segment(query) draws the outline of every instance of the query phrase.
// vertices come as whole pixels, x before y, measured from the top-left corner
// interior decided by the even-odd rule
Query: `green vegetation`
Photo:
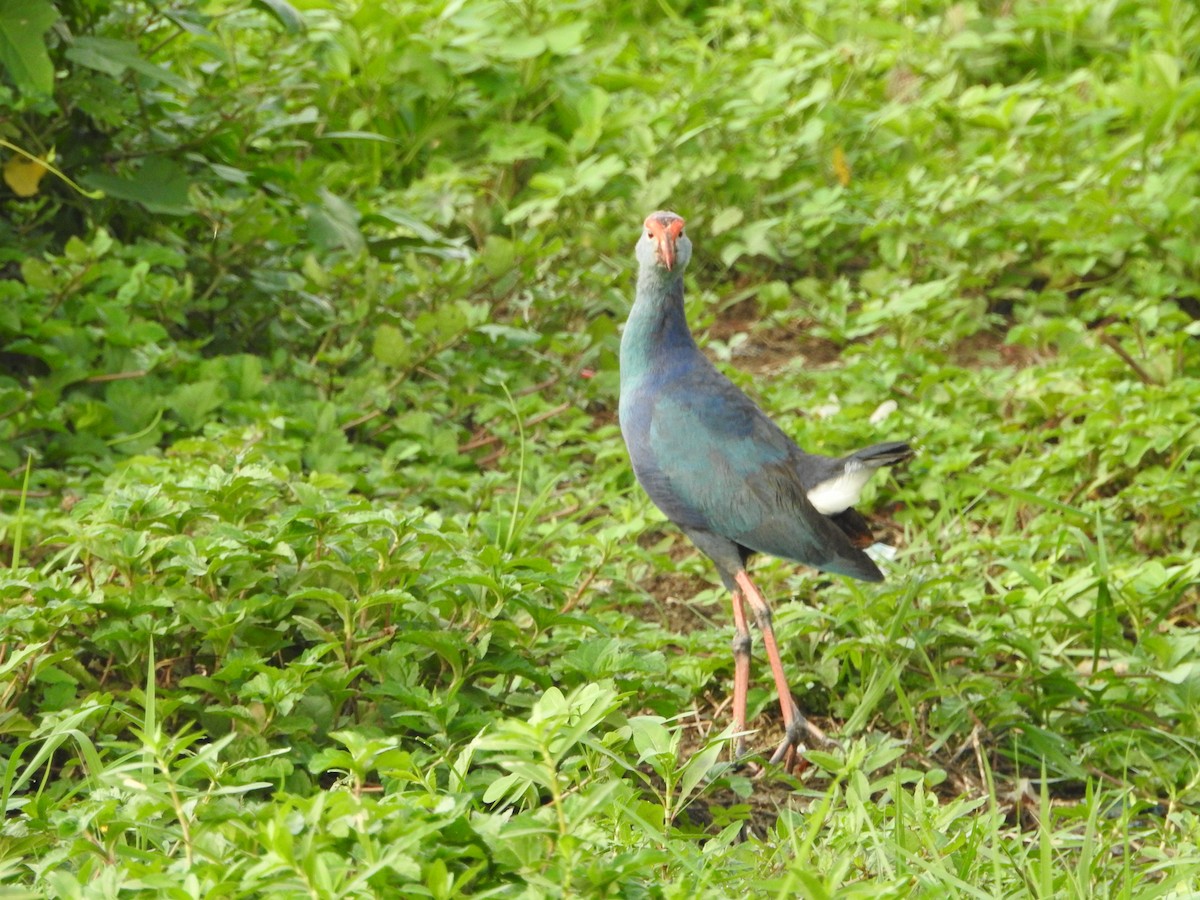
[[[0,881],[13,897],[729,897],[1170,897],[1200,892],[1200,320],[1200,12],[1187,0],[641,2],[455,0],[150,2],[15,0],[0,7],[0,560]],[[758,565],[801,705],[842,741],[796,779],[729,769],[730,618],[712,570],[634,486],[615,422],[618,333],[632,293],[632,246],[645,213],[666,206],[686,216],[695,245],[688,313],[706,348],[808,448],[833,453],[887,438],[915,439],[922,454],[866,500],[899,552],[883,585],[862,585],[763,560]],[[781,729],[768,678],[755,678],[752,747],[769,748]]]

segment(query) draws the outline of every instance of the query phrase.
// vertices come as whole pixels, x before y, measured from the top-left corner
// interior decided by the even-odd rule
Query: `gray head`
[[[642,275],[664,278],[681,276],[691,258],[692,248],[690,240],[684,233],[685,221],[675,213],[667,211],[657,211],[646,217],[643,230],[636,247],[636,254]]]

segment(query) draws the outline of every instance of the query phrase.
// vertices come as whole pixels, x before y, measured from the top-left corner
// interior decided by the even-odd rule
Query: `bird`
[[[912,447],[902,440],[882,443],[836,458],[805,452],[700,351],[685,319],[683,275],[693,254],[683,217],[669,211],[656,211],[647,216],[635,249],[638,266],[635,299],[621,338],[619,365],[620,387],[618,418],[635,477],[655,505],[711,560],[732,598],[734,673],[734,758],[744,758],[752,641],[746,607],[762,635],[785,726],[785,737],[769,760],[794,772],[805,733],[822,743],[829,739],[803,716],[792,695],[781,662],[769,604],[749,576],[746,565],[754,554],[763,554],[869,582],[883,581],[883,573],[864,551],[873,541],[867,520],[853,508],[869,478],[882,467],[894,465],[914,455]]]

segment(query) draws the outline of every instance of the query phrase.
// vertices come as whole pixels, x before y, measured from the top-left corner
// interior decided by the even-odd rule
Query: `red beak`
[[[656,244],[658,259],[669,271],[673,270],[677,256],[677,242],[684,229],[684,220],[673,213],[655,213],[648,216],[644,224],[648,235],[652,237]]]
[[[659,235],[657,240],[658,246],[658,254],[663,263],[668,270],[672,270],[676,256],[676,241],[675,236],[665,230]]]

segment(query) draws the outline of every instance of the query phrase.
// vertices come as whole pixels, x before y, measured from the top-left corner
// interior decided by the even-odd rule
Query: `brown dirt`
[[[981,331],[956,343],[952,349],[950,355],[953,362],[965,368],[998,368],[1007,367],[1019,369],[1042,363],[1055,355],[1053,351],[1040,352],[1031,348],[1013,345],[1005,343],[1006,334],[998,331]]]
[[[710,337],[726,342],[738,334],[747,334],[747,340],[732,350],[737,367],[756,374],[780,370],[799,355],[810,366],[822,366],[837,362],[843,348],[835,342],[811,335],[807,330],[808,321],[761,327],[755,299],[749,298],[722,312],[707,333]],[[1042,351],[1027,347],[1007,344],[1005,329],[979,332],[957,342],[950,351],[952,362],[970,368],[1025,368],[1053,358],[1053,349]]]
[[[987,797],[989,776],[995,783],[1001,811],[1005,813],[1008,825],[1035,832],[1038,827],[1039,799],[1029,778],[1019,777],[999,748],[1005,743],[1003,735],[989,734],[979,726],[957,746],[944,746],[934,755],[926,755],[919,749],[929,744],[928,736],[907,734],[892,730],[893,736],[910,742],[912,749],[892,765],[925,772],[944,771],[945,779],[930,789],[945,801],[963,797]],[[822,771],[810,765],[792,776],[764,763],[784,733],[777,711],[769,711],[748,724],[758,732],[748,740],[752,754],[738,774],[752,778],[753,790],[749,798],[742,798],[729,787],[718,784],[691,803],[683,817],[697,829],[715,835],[730,818],[725,811],[738,806],[750,806],[746,820],[751,831],[762,838],[771,830],[783,809],[799,805],[806,809],[813,801],[798,797],[798,790],[820,793],[828,789],[829,779]],[[699,707],[681,745],[681,759],[697,751],[713,733],[728,724],[728,703],[705,696],[703,711]],[[1050,801],[1055,807],[1077,803],[1084,792],[1081,784],[1066,782],[1053,785]],[[839,722],[810,716],[810,720],[836,738]],[[883,730],[876,722],[867,729],[876,732]]]
[[[836,343],[807,333],[800,325],[758,327],[756,317],[744,318],[727,315],[718,319],[708,331],[708,337],[726,342],[735,335],[745,333],[748,339],[733,349],[734,360],[738,368],[756,374],[777,371],[799,356],[810,366],[826,365],[838,359],[841,349]],[[733,309],[739,309],[743,303]]]

